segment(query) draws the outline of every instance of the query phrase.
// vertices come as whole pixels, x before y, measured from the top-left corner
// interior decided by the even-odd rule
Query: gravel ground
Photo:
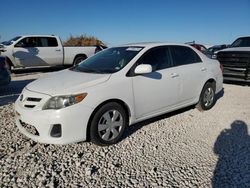
[[[67,145],[49,145],[36,143],[22,135],[17,129],[14,122],[14,115],[13,102],[16,96],[6,94],[6,90],[0,88],[0,101],[4,101],[0,106],[0,187],[250,187],[250,137],[248,131],[250,127],[250,87],[244,86],[224,84],[224,97],[219,98],[213,109],[202,113],[192,107],[142,122],[128,128],[122,141],[115,145],[107,147],[99,147],[87,142]],[[15,95],[21,92],[21,82],[22,87],[30,81],[14,82],[8,87],[10,92],[16,88]]]

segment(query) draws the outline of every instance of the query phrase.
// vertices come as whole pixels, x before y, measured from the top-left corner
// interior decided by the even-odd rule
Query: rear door
[[[39,37],[37,38],[38,42],[38,48],[37,46],[38,52],[38,57],[43,60],[45,64],[49,66],[62,65],[63,63],[63,51],[62,46],[58,44],[58,41],[56,37]]]
[[[201,59],[195,51],[189,47],[183,46],[170,46],[171,56],[173,61],[173,65],[178,73],[180,77],[180,103],[184,103],[183,104],[192,102],[195,98],[197,98],[200,94],[201,89],[206,77],[207,68],[205,63],[203,63]]]
[[[172,107],[175,106],[178,101],[179,94],[180,90],[180,86],[178,74],[175,71],[175,67],[172,67],[172,62],[171,62],[169,50],[167,46],[160,47],[154,48],[146,52],[138,61],[134,67],[140,64],[150,64],[153,68],[153,72],[147,74],[141,75],[136,75],[132,78],[134,95],[134,99],[136,115],[136,118],[140,118],[156,113],[156,114]]]

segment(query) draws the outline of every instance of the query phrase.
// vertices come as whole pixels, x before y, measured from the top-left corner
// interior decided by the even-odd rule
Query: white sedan
[[[207,110],[213,107],[215,103],[215,94],[219,92],[222,88],[222,72],[219,62],[208,58],[197,50],[187,45],[181,44],[159,43],[139,43],[110,48],[100,52],[72,68],[47,75],[31,83],[25,87],[15,104],[16,116],[16,124],[20,131],[28,137],[38,142],[56,144],[67,144],[86,140],[90,139],[93,143],[100,145],[108,145],[117,143],[121,138],[126,127],[137,122],[191,105],[197,104],[198,109],[203,110]]]

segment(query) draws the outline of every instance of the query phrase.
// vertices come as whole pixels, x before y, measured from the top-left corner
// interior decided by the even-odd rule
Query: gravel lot
[[[224,84],[224,90],[213,109],[202,113],[192,107],[142,122],[128,128],[122,141],[114,146],[106,147],[99,147],[87,142],[67,145],[50,145],[35,143],[21,134],[17,129],[14,122],[14,115],[13,102],[26,84],[37,78],[41,74],[17,75],[12,83],[7,87],[0,89],[0,187],[118,187],[250,187],[250,137],[248,131],[250,127],[250,87],[237,85]]]

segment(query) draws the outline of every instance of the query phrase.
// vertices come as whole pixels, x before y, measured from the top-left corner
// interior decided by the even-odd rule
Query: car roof
[[[20,37],[57,37],[54,35],[37,35],[31,34],[33,35],[20,35]]]
[[[173,45],[184,46],[190,47],[189,45],[181,43],[177,43],[163,42],[141,42],[137,43],[132,43],[121,45],[119,46],[124,47],[148,47],[148,48],[160,46],[169,46]]]
[[[245,38],[250,38],[250,36],[241,36],[243,37],[239,37],[235,40]]]

